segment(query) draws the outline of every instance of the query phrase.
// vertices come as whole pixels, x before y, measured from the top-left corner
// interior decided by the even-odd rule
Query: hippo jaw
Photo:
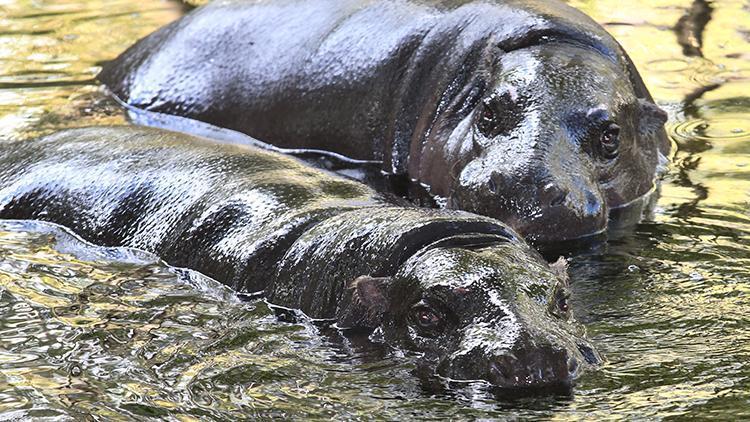
[[[626,72],[635,71],[585,46],[553,42],[499,55],[491,80],[474,82],[476,89],[466,90],[453,102],[472,105],[449,110],[437,117],[426,143],[418,178],[430,186],[432,193],[447,198],[448,207],[461,209],[501,219],[532,241],[555,241],[579,238],[599,233],[606,229],[609,211],[632,203],[653,190],[658,168],[663,159],[665,113],[647,99],[637,98]]]
[[[419,365],[438,376],[454,381],[465,382],[481,381],[503,389],[570,387],[583,370],[599,363],[601,358],[586,339],[582,328],[571,319],[567,305],[567,278],[560,274],[565,269],[551,268],[535,259],[529,250],[518,251],[517,245],[502,244],[475,249],[441,247],[423,250],[405,262],[395,276],[382,278],[362,277],[353,282],[355,301],[363,306],[365,324],[378,329],[386,343],[421,353]]]

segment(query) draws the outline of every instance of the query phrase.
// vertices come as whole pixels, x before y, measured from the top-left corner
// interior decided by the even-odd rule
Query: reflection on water
[[[573,260],[575,310],[610,361],[601,371],[585,376],[577,385],[574,397],[536,397],[515,400],[494,398],[477,385],[451,386],[448,390],[419,384],[409,357],[342,340],[336,333],[303,320],[283,323],[263,301],[240,301],[216,283],[197,274],[170,268],[149,257],[129,251],[92,248],[54,230],[3,222],[0,233],[0,418],[97,415],[117,419],[154,416],[178,420],[264,416],[373,417],[545,417],[559,419],[622,416],[687,416],[732,419],[750,416],[750,96],[750,5],[742,1],[667,0],[647,1],[569,0],[608,28],[630,53],[656,100],[670,112],[669,132],[678,147],[654,215],[627,234]],[[140,37],[183,13],[180,4],[164,1],[0,1],[0,137],[24,138],[66,127],[123,121],[122,114],[99,90],[93,79],[101,62],[111,58]]]
[[[112,103],[101,96],[94,78],[102,61],[109,59],[141,37],[179,16],[182,9],[178,2],[158,1],[98,0],[64,1],[0,0],[0,93],[0,137],[21,138],[50,132],[63,127],[78,126],[82,124],[109,124],[122,122],[121,113]]]
[[[346,366],[334,363],[334,349],[325,346],[312,325],[280,323],[264,302],[243,303],[224,286],[193,272],[168,268],[152,256],[121,249],[94,248],[49,225],[30,226],[11,222],[0,224],[0,292],[0,358],[4,379],[0,381],[0,404],[3,419],[16,416],[34,417],[64,415],[76,417],[90,413],[106,417],[182,415],[203,416],[288,416],[307,413],[323,416],[351,400],[355,408],[357,391],[347,386]],[[372,376],[377,378],[379,369],[373,368]],[[309,379],[297,378],[300,371]]]
[[[615,1],[570,1],[604,24],[629,51],[656,100],[671,112],[669,131],[678,148],[670,171],[665,180],[654,221],[642,223],[631,237],[610,243],[606,255],[579,259],[575,271],[580,301],[591,331],[611,361],[600,375],[584,382],[606,395],[605,402],[589,407],[603,416],[611,411],[633,415],[646,414],[694,416],[731,419],[750,416],[750,220],[747,207],[750,200],[750,70],[750,5],[741,1],[640,1],[621,7]]]

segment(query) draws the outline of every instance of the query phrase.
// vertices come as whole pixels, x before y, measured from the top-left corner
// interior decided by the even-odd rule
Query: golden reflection
[[[54,373],[52,368],[43,368],[37,367],[35,368],[3,369],[2,373],[5,377],[7,382],[15,387],[24,387],[36,389],[43,391],[48,390],[55,390],[64,387],[67,383],[67,378]]]
[[[119,0],[66,1],[60,0],[40,2],[29,0],[4,2],[0,19],[3,30],[0,36],[0,125],[0,138],[24,138],[50,132],[65,127],[98,124],[123,123],[122,114],[102,95],[93,79],[98,72],[102,61],[112,59],[135,40],[178,17],[182,11],[179,2],[159,1],[148,2]]]
[[[571,0],[567,2],[584,11],[604,26],[624,47],[636,64],[655,98],[661,102],[679,103],[694,90],[711,83],[718,83],[730,80],[748,80],[750,76],[750,63],[748,59],[750,44],[747,37],[741,31],[743,25],[738,26],[738,22],[750,23],[750,12],[743,1],[724,1],[715,4],[704,33],[702,50],[704,57],[685,57],[674,30],[678,20],[688,12],[691,2],[687,0],[638,0],[629,2],[626,7],[618,0]],[[745,95],[746,92],[737,87],[732,96]],[[745,31],[750,26],[745,24]]]
[[[41,289],[36,288],[33,280],[25,279],[19,279],[11,275],[0,272],[0,288],[18,297],[22,297],[31,302],[37,304],[50,308],[67,305],[71,302],[65,299],[46,294],[40,292]]]

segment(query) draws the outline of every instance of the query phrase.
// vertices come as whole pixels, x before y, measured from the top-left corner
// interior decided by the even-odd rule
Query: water
[[[329,328],[317,326],[298,315],[271,309],[265,302],[236,296],[217,283],[195,273],[166,266],[156,258],[133,251],[92,247],[55,227],[13,222],[0,222],[0,419],[18,418],[81,419],[90,418],[125,419],[158,417],[171,420],[294,417],[349,419],[458,418],[700,418],[737,419],[750,417],[750,80],[750,3],[739,1],[651,1],[571,0],[614,34],[632,56],[658,103],[671,112],[668,128],[677,149],[654,214],[636,228],[573,259],[574,309],[609,362],[599,371],[584,375],[571,395],[520,398],[496,397],[478,385],[444,386],[415,378],[412,356],[389,353],[363,339],[346,340]],[[55,1],[1,0],[0,5],[0,138],[29,138],[66,127],[125,122],[119,109],[101,93],[93,79],[102,60],[110,59],[140,37],[185,12],[179,4],[161,1]]]

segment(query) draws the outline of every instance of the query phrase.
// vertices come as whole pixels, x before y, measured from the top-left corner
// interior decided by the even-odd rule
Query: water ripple
[[[683,121],[678,123],[671,128],[671,132],[674,138],[679,142],[696,140],[707,141],[745,141],[750,140],[750,114],[741,114],[726,114],[706,119],[695,119]]]

